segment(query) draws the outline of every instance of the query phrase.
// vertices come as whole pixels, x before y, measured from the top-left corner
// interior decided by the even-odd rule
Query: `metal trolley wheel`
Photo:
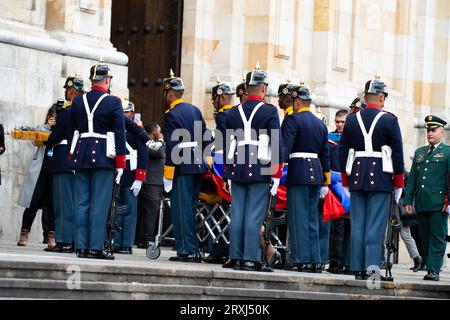
[[[150,245],[147,249],[146,254],[149,259],[153,259],[154,260],[159,258],[161,254],[161,248],[155,245]]]

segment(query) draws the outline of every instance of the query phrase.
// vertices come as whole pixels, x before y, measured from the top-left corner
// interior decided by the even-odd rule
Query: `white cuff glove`
[[[349,187],[343,187],[344,190],[348,198],[350,198],[350,194]]]
[[[142,187],[143,181],[135,180],[130,190],[132,191],[134,196],[137,197],[139,194]]]
[[[327,186],[323,186],[320,191],[320,199],[323,199],[321,200],[325,199],[325,198],[329,192],[329,187]]]
[[[402,188],[395,188],[394,192],[395,202],[398,204],[402,194]]]
[[[150,150],[158,151],[162,146],[163,145],[161,141],[156,142],[152,140],[151,140],[147,142],[146,145]]]
[[[280,178],[272,178],[272,187],[270,191],[270,192],[272,196],[276,196],[278,188],[280,184]]]
[[[230,180],[228,180],[228,183],[230,195],[232,195],[232,190],[231,192],[232,188],[232,181]]]
[[[116,182],[116,184],[120,185],[121,179],[124,172],[124,169],[117,169]]]
[[[173,185],[173,180],[171,180],[164,178],[164,189],[166,193],[170,193],[172,191]]]

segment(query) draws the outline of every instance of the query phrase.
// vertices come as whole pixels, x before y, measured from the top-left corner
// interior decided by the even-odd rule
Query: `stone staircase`
[[[280,270],[273,273],[253,273],[222,269],[217,265],[172,263],[167,260],[172,253],[166,250],[159,260],[150,260],[145,257],[143,251],[137,251],[136,255],[125,257],[119,255],[115,261],[99,261],[78,259],[72,255],[51,255],[30,249],[25,252],[17,253],[18,248],[6,252],[0,247],[0,298],[105,300],[116,299],[126,300],[141,299],[176,299],[180,300],[203,299],[266,299],[339,300],[360,299],[364,300],[399,299],[450,299],[450,278],[446,276],[440,283],[427,283],[421,280],[422,275],[415,275],[405,268],[393,270],[396,281],[392,283],[382,282],[379,289],[369,289],[365,281],[357,281],[351,276],[338,276],[325,273],[319,275],[305,274]]]

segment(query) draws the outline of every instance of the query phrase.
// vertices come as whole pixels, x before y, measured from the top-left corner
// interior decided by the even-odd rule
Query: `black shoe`
[[[76,250],[76,254],[78,258],[84,259],[88,258],[89,252],[89,250],[85,249],[79,249],[81,250]]]
[[[273,255],[271,260],[269,261],[268,261],[267,265],[269,268],[273,268],[278,265],[281,265],[282,263],[282,259],[281,252],[280,254],[277,250]]]
[[[211,264],[223,264],[224,262],[224,261],[223,257],[215,256],[217,255],[210,254],[209,256],[203,259],[203,262]]]
[[[308,265],[306,264],[296,264],[295,267],[296,267],[298,272],[308,272]]]
[[[328,268],[324,271],[334,274],[338,273],[339,265],[340,264],[334,261],[331,261]]]
[[[222,266],[222,268],[229,269],[233,269],[233,267],[235,262],[236,261],[232,259],[228,259]]]
[[[194,253],[196,254],[180,254],[175,257],[173,257],[169,258],[169,261],[177,262],[196,263],[200,263],[202,262],[201,255],[198,253]]]
[[[422,258],[419,256],[413,259],[414,261],[414,265],[411,269],[412,271],[416,273],[417,272],[422,270],[423,264]]]
[[[445,241],[448,242],[450,242],[450,235],[446,235],[445,237]]]
[[[233,265],[233,269],[236,270],[242,270],[243,268],[243,262],[240,260],[235,260]]]
[[[358,271],[360,272],[356,272],[354,273],[355,277],[355,280],[367,280],[368,276],[367,276],[366,272],[364,272]]]
[[[116,250],[114,250],[114,253],[126,255],[132,255],[133,253],[132,248],[130,247],[123,247],[119,248],[116,252]]]
[[[439,274],[432,271],[429,271],[427,275],[423,278],[423,280],[434,281],[440,281],[440,279]]]
[[[115,260],[115,258],[113,255],[113,254],[100,250],[89,250],[89,252],[86,257],[90,259],[107,260]]]
[[[245,261],[243,265],[242,270],[247,271],[260,271],[261,269],[260,264],[257,262],[249,261]]]
[[[319,274],[323,272],[325,267],[323,264],[313,264],[312,272],[314,273],[318,273]]]

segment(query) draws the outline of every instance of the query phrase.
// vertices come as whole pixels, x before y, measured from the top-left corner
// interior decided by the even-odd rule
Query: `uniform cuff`
[[[324,186],[329,186],[331,183],[331,172],[326,172],[324,173],[325,179]]]
[[[343,187],[347,187],[349,186],[349,182],[348,175],[345,173],[341,173],[341,175],[342,183]]]
[[[207,162],[210,169],[212,170],[213,166],[213,157],[209,156],[207,157],[206,158]]]
[[[140,181],[145,181],[146,179],[146,175],[147,171],[145,170],[138,170],[140,169],[136,170],[136,176],[135,180]]]
[[[272,173],[273,173],[272,177],[275,178],[281,179],[283,175],[283,164],[279,164],[281,165],[272,165]]]
[[[173,180],[174,178],[175,171],[175,167],[169,166],[165,166],[164,173],[164,178],[169,180]]]
[[[117,155],[116,158],[116,168],[119,169],[125,169],[126,167],[126,155]]]
[[[398,174],[394,175],[393,184],[395,188],[399,188],[399,189],[404,187],[404,174],[402,173],[403,174]]]

